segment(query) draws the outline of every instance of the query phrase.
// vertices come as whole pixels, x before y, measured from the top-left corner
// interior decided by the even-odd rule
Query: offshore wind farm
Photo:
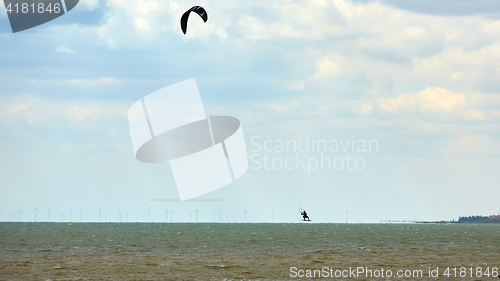
[[[99,208],[95,209],[93,215],[91,211],[82,212],[81,209],[77,213],[70,208],[59,210],[53,208],[45,208],[47,212],[43,215],[38,214],[36,206],[32,212],[30,217],[22,216],[23,210],[13,210],[7,214],[9,217],[0,215],[0,222],[62,222],[60,223],[68,222],[79,223],[98,222],[102,223],[111,222],[115,223],[130,222],[156,222],[154,223],[168,222],[247,222],[249,212],[247,207],[238,211],[231,211],[232,216],[223,216],[224,212],[222,207],[212,211],[213,217],[206,215],[200,215],[202,210],[198,208],[187,212],[188,216],[183,216],[179,214],[174,221],[174,211],[173,207],[160,209],[156,209],[150,208],[143,211],[129,209],[125,210],[118,209],[114,212]],[[55,209],[59,215],[59,219],[51,219],[51,211],[54,211]],[[274,219],[274,210],[272,216],[267,220],[272,223]],[[265,219],[259,219],[254,222],[265,222]],[[133,215],[133,220],[129,220],[129,214]],[[194,213],[194,221],[192,218]]]
[[[62,222],[60,223],[68,222],[79,223],[98,222],[102,223],[111,222],[115,223],[130,222],[152,222],[156,223],[167,222],[220,222],[233,223],[237,222],[241,223],[248,222],[274,222],[274,208],[268,208],[272,212],[261,218],[252,218],[249,214],[248,208],[242,208],[238,210],[232,209],[229,213],[225,214],[226,212],[220,207],[211,211],[212,215],[207,211],[204,215],[201,209],[197,207],[183,215],[179,214],[174,221],[174,207],[156,208],[149,208],[144,211],[131,209],[125,210],[118,209],[114,212],[99,208],[95,209],[93,215],[91,211],[82,212],[81,209],[77,213],[70,208],[60,210],[53,208],[45,208],[47,212],[43,215],[38,214],[36,206],[32,212],[30,217],[22,216],[23,210],[13,210],[5,216],[0,215],[0,222]],[[51,218],[51,211],[55,210],[59,215],[58,219]],[[299,216],[296,216],[296,222],[299,222]],[[133,220],[129,220],[130,213]]]

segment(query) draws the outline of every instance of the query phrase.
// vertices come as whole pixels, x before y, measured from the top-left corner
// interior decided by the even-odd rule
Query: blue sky
[[[32,220],[32,209],[39,206],[38,220],[47,220],[46,208],[52,207],[51,221],[59,221],[59,212],[82,211],[84,220],[98,221],[98,208],[108,211],[108,220],[118,221],[118,210],[129,210],[129,220],[147,221],[147,209],[151,208],[154,220],[161,220],[161,211],[167,208],[174,211],[174,221],[189,221],[189,212],[200,208],[199,221],[213,221],[213,210],[222,208],[224,221],[243,220],[243,209],[248,208],[248,221],[265,222],[271,219],[271,208],[276,206],[275,221],[296,221],[298,204],[307,209],[314,221],[343,222],[348,208],[351,222],[377,222],[381,220],[437,220],[498,213],[500,153],[499,139],[500,103],[500,15],[497,1],[390,1],[252,1],[236,3],[232,1],[183,1],[81,0],[75,9],[55,21],[12,35],[5,10],[0,11],[0,209],[0,220],[9,220],[23,210],[23,221]],[[237,181],[201,198],[224,200],[213,202],[157,202],[150,199],[172,199],[178,196],[169,165],[144,164],[135,159],[128,130],[127,111],[134,102],[153,91],[195,77],[208,114],[235,116],[241,120],[250,156],[257,154],[250,138],[259,135],[261,144],[266,140],[302,141],[308,137],[330,141],[377,140],[378,152],[330,152],[324,156],[363,158],[366,166],[359,170],[250,170]],[[179,21],[181,14],[193,5],[204,6],[210,17],[206,25],[196,16],[191,19],[186,37],[180,32]],[[286,152],[263,153],[254,159],[295,157],[320,158],[317,152],[300,153]]]

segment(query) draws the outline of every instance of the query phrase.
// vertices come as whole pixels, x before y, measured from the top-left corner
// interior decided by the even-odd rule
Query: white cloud
[[[465,111],[462,115],[462,116],[464,119],[475,120],[486,120],[488,119],[487,114],[485,111],[475,110],[476,109],[472,109]]]
[[[478,81],[488,80],[492,82],[496,82],[497,78],[500,74],[500,69],[497,62],[500,60],[500,42],[486,46],[478,50],[467,51],[460,47],[448,47],[440,53],[428,58],[414,58],[413,60],[415,75],[421,77],[430,78],[434,80],[438,79],[442,81],[455,81],[464,82],[469,84]]]
[[[263,21],[251,16],[245,15],[238,21],[239,26],[241,27],[243,32],[246,36],[245,37],[252,40],[256,40],[269,39],[272,35],[270,31],[266,25]]]
[[[18,112],[22,110],[25,110],[31,107],[32,105],[31,103],[21,102],[17,103],[11,104],[8,106],[8,109],[9,113],[13,114]]]
[[[245,39],[256,40],[264,40],[284,38],[304,39],[309,40],[319,39],[337,35],[346,34],[347,32],[344,28],[337,24],[331,24],[332,15],[335,16],[338,14],[334,5],[328,1],[319,0],[315,1],[293,2],[287,1],[283,1],[279,3],[266,4],[266,8],[278,14],[277,20],[271,21],[267,21],[260,19],[256,16],[245,14],[238,20],[238,24],[241,29],[241,34]]]
[[[94,121],[98,120],[99,115],[103,113],[101,108],[95,107],[85,107],[77,105],[73,105],[71,109],[72,117],[76,119],[81,121],[85,120],[89,120]]]
[[[424,115],[431,115],[436,113],[440,116],[445,118],[481,121],[489,120],[496,115],[496,106],[500,105],[500,96],[496,94],[475,93],[467,95],[463,93],[456,93],[443,88],[433,87],[429,87],[424,90],[416,94],[403,94],[394,98],[379,98],[377,104],[380,109],[385,112],[397,113],[404,111],[408,111]]]
[[[109,84],[114,84],[122,82],[120,79],[112,77],[99,77],[101,78],[87,79],[28,79],[29,82],[36,85],[61,85],[65,84],[74,85],[80,85],[93,86]]]
[[[365,3],[340,0],[282,1],[254,1],[242,10],[240,4],[229,1],[196,3],[205,7],[209,15],[209,21],[205,23],[195,16],[189,24],[187,36],[183,36],[179,27],[179,19],[183,12],[195,3],[158,1],[107,0],[109,11],[100,27],[85,27],[85,31],[95,32],[111,48],[149,49],[160,46],[183,46],[186,41],[199,39],[208,53],[224,48],[228,54],[226,60],[251,79],[260,75],[291,93],[292,97],[259,104],[268,113],[318,118],[315,122],[319,124],[325,119],[336,126],[347,126],[343,117],[358,118],[354,126],[367,127],[391,125],[391,130],[413,126],[418,131],[430,133],[442,132],[439,122],[490,121],[500,115],[490,107],[500,104],[494,94],[478,93],[473,84],[487,78],[494,82],[500,72],[500,68],[496,63],[500,53],[500,21],[477,16],[455,17],[417,14],[372,1]],[[39,84],[62,83],[97,86],[122,82],[121,78],[102,77],[93,79],[47,80],[30,80]],[[101,113],[90,106],[79,105],[66,115],[76,120],[90,120]],[[277,59],[271,63],[283,61],[294,67],[279,69],[273,73],[262,71],[268,69],[271,57]],[[58,51],[73,50],[67,45],[61,45]],[[414,94],[414,89],[420,89],[427,85],[425,90]],[[298,130],[297,126],[289,126],[293,130]],[[218,39],[225,39],[221,45]],[[166,54],[170,63],[170,54]],[[245,67],[254,64],[253,68]]]
[[[415,95],[409,94],[403,94],[396,98],[380,98],[380,102],[379,105],[382,110],[391,112],[395,112],[403,110],[410,110],[410,111],[423,113],[428,112],[450,112],[462,109],[466,104],[466,99],[464,94],[457,93],[453,93],[445,89],[436,87],[429,87]]]
[[[461,133],[457,139],[448,141],[448,146],[443,151],[444,154],[466,154],[470,155],[487,154],[498,154],[500,151],[500,146],[494,142],[489,137],[485,135],[481,135],[470,133]]]
[[[72,127],[85,128],[85,126],[79,127],[78,122],[92,122],[101,121],[104,119],[121,119],[126,120],[128,107],[131,102],[117,101],[113,102],[105,101],[95,101],[57,100],[39,98],[34,96],[23,95],[0,97],[0,124],[5,125],[10,125],[25,122],[34,126],[52,126],[56,124],[60,126],[66,125]]]
[[[127,48],[151,48],[151,46],[156,46],[165,44],[165,40],[171,39],[179,42],[183,42],[183,38],[206,38],[214,34],[222,38],[228,35],[224,28],[225,24],[215,24],[221,21],[216,18],[217,11],[208,9],[209,19],[209,23],[204,24],[202,20],[193,15],[190,18],[188,29],[188,34],[184,36],[180,29],[179,19],[184,12],[192,6],[184,2],[170,2],[151,0],[143,0],[139,1],[129,0],[108,0],[107,3],[110,9],[103,24],[92,30],[111,48],[116,49],[124,47]],[[204,2],[195,4],[210,7],[209,3]],[[226,12],[226,9],[222,9],[220,13]],[[211,29],[208,24],[215,25]]]
[[[416,120],[415,121],[415,125],[419,130],[430,133],[437,133],[442,131],[443,129],[438,125],[428,123],[418,119]]]
[[[86,9],[89,10],[93,10],[98,7],[99,1],[100,0],[80,0],[79,3],[81,5]]]
[[[158,1],[149,1],[139,0],[141,1],[136,1],[134,7],[137,12],[142,15],[146,15],[151,13],[159,9],[160,9],[160,5]]]
[[[73,79],[67,80],[67,83],[73,85],[93,85],[104,84],[119,83],[120,81],[119,79],[110,77],[100,77],[102,78],[92,79]]]
[[[300,106],[299,102],[295,101],[291,101],[287,102],[276,102],[265,104],[261,104],[257,106],[263,106],[273,110],[279,113],[284,113],[292,111],[290,110],[295,110],[299,108]]]
[[[231,57],[234,64],[245,65],[256,44],[263,47],[284,44],[285,40],[297,40],[300,44],[285,43],[279,55],[297,61],[296,69],[307,68],[306,64],[316,64],[316,70],[299,79],[306,81],[311,78],[328,81],[341,75],[347,79],[362,77],[369,81],[360,86],[367,91],[376,90],[383,96],[391,95],[414,84],[444,87],[443,81],[455,83],[468,91],[474,89],[487,77],[492,84],[500,72],[500,67],[494,63],[500,43],[500,29],[500,21],[477,16],[451,17],[418,14],[391,7],[380,2],[356,3],[344,0],[326,1],[280,1],[276,2],[260,1],[253,2],[243,9],[238,4],[227,1],[212,3],[204,1],[195,3],[206,7],[210,20],[205,24],[196,16],[189,22],[188,33],[185,37],[180,31],[179,18],[193,3],[177,2],[118,0],[108,0],[109,12],[103,24],[93,30],[112,48],[152,48],[167,44],[177,45],[189,40],[201,41],[208,53],[221,47],[216,37],[224,40],[224,48],[236,55]],[[392,83],[393,93],[387,93],[387,83]],[[478,42],[484,45],[479,51],[476,45],[470,42]],[[270,55],[263,51],[262,56]],[[270,45],[260,45],[265,42]]]
[[[423,28],[418,26],[411,26],[405,29],[405,33],[409,35],[410,36],[414,37],[419,38],[425,35],[425,32]]]
[[[65,44],[65,45],[58,46],[56,49],[57,52],[69,53],[73,53],[76,51],[72,49],[68,46],[70,45]]]
[[[137,18],[135,21],[135,27],[137,30],[146,31],[150,30],[150,26],[148,20],[147,20],[143,18]]]
[[[316,72],[313,77],[313,79],[324,78],[329,78],[336,77],[340,72],[342,68],[341,65],[339,56],[335,54],[331,54],[327,57],[322,58],[316,65],[317,69]]]

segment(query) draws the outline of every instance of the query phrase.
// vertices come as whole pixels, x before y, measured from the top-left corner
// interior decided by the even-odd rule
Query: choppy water
[[[465,267],[478,267],[487,268],[500,267],[500,225],[426,224],[244,224],[116,223],[0,223],[0,280],[210,280],[232,279],[259,280],[291,280],[290,267],[306,270],[321,269],[325,267],[336,269],[367,267],[374,270],[383,268],[392,270],[421,269],[427,274],[428,268]],[[449,278],[442,276],[435,278],[423,276],[420,280],[500,280],[498,278]],[[366,278],[362,275],[357,278],[329,278],[340,280],[352,279],[361,280],[417,280],[413,278]]]

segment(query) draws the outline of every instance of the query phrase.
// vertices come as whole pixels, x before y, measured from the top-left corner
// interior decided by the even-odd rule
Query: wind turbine
[[[99,222],[101,222],[101,212],[104,211],[99,208],[101,207],[98,207],[99,209]]]
[[[348,215],[350,212],[350,210],[349,212],[347,208],[346,210],[346,224],[348,224]]]
[[[148,212],[148,222],[151,222],[150,218],[151,214],[151,207],[149,210],[145,210]]]
[[[216,218],[216,214],[217,210],[212,210],[213,212],[213,221],[215,224]]]
[[[246,208],[245,208],[244,212],[245,220],[245,224],[247,221],[247,214],[248,212]]]
[[[103,211],[105,215],[105,222],[107,222],[107,216],[108,212],[104,210]]]
[[[221,208],[219,208],[218,212],[219,210],[219,221],[222,222],[221,216],[222,212],[223,212]]]
[[[274,210],[275,210],[277,206],[276,206],[273,208],[267,207],[272,210],[272,222],[274,222]]]
[[[119,215],[119,220],[120,224],[122,222],[121,217],[121,213],[123,212],[118,209]]]
[[[53,207],[49,208],[46,208],[48,212],[48,220],[46,221],[50,222],[50,211]]]
[[[187,213],[189,213],[189,222],[191,222],[191,220],[192,216],[191,216],[193,211]]]
[[[195,221],[197,224],[198,220],[198,214],[200,210],[199,211],[197,207],[195,211],[196,217],[196,221]]]
[[[233,222],[237,221],[236,220],[236,213],[238,212],[232,212],[233,214]]]
[[[74,213],[70,207],[69,216],[70,214],[70,222],[73,222],[72,218],[72,214]]]
[[[25,212],[21,209],[20,208],[19,215],[19,221],[22,222],[22,213]]]
[[[36,206],[33,210],[33,213],[34,221],[37,222],[37,214],[38,210]]]
[[[79,214],[78,212],[80,222],[82,222],[82,213],[80,208]]]
[[[60,215],[60,221],[63,222],[64,222],[64,214],[66,213],[59,211]]]
[[[170,212],[170,220],[172,223],[173,219],[173,215],[174,213],[172,209]]]
[[[126,211],[125,210],[126,216],[126,222],[128,222],[128,213],[130,210]]]
[[[165,222],[168,222],[168,213],[169,213],[167,208],[166,210],[165,208]]]

